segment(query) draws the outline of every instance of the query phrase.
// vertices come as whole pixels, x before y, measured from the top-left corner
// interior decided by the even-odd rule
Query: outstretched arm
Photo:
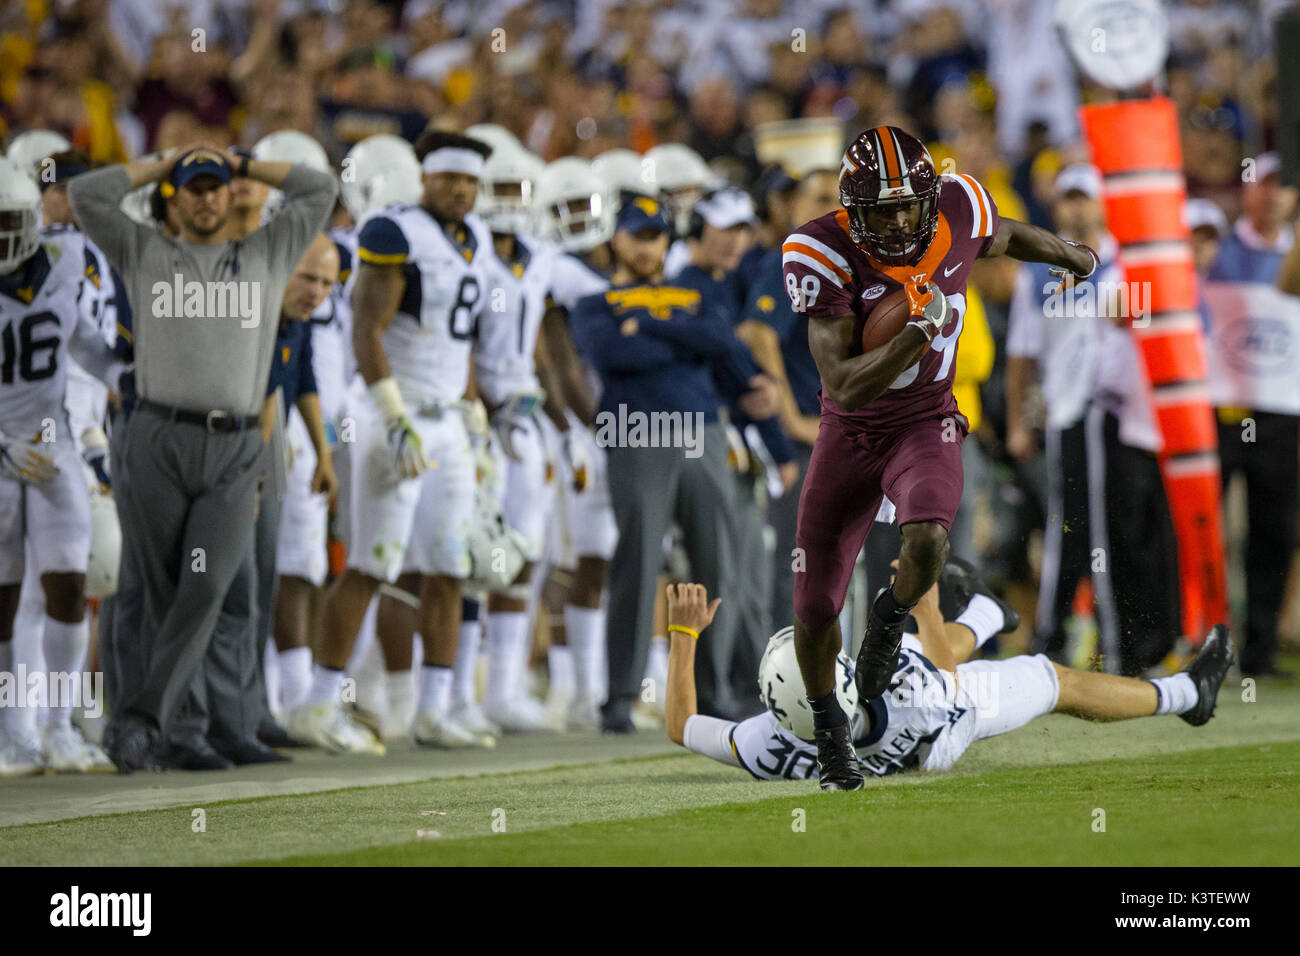
[[[694,677],[694,655],[698,636],[712,621],[721,599],[708,600],[707,590],[703,585],[687,583],[667,586],[669,642],[668,685],[665,704],[666,732],[674,743],[684,746],[685,729],[688,719],[697,713],[697,701]]]
[[[1023,261],[1046,263],[1069,272],[1079,279],[1091,276],[1099,261],[1097,254],[1086,245],[1063,239],[1048,230],[1009,218],[1001,218],[992,241],[986,248],[981,257],[1007,256]]]

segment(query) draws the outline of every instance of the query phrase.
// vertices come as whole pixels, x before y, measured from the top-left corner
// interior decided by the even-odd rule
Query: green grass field
[[[1262,683],[1256,702],[1242,703],[1230,682],[1221,697],[1219,717],[1199,730],[1170,717],[1100,726],[1053,715],[1005,737],[977,744],[954,772],[873,780],[862,793],[821,794],[813,782],[761,783],[687,752],[548,769],[205,803],[206,832],[192,832],[193,805],[0,828],[0,864],[301,864],[305,865],[730,864],[1280,865],[1300,861],[1300,687]],[[1097,809],[1105,812],[1105,832],[1096,831]]]

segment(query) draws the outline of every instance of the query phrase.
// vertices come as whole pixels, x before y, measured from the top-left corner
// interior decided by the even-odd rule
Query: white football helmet
[[[85,580],[85,592],[88,597],[101,598],[112,596],[117,590],[122,548],[122,536],[118,514],[112,492],[103,490],[94,480],[90,497],[91,535],[90,551]]]
[[[319,142],[312,137],[299,131],[286,129],[270,133],[259,140],[251,149],[252,157],[257,160],[264,161],[298,163],[322,172],[333,172],[333,168],[325,151]],[[263,207],[263,219],[269,219],[285,202],[284,194],[279,189],[271,189]]]
[[[596,172],[588,161],[575,157],[566,157],[554,161],[545,167],[538,184],[537,201],[543,236],[568,252],[585,252],[609,240],[614,233],[616,210],[611,188]]]
[[[524,148],[520,140],[507,128],[498,124],[484,123],[470,126],[464,131],[465,135],[485,143],[492,148],[493,152]]]
[[[471,571],[461,587],[468,592],[495,592],[504,590],[513,582],[526,563],[525,540],[519,533],[506,524],[496,497],[486,484],[480,482],[475,491],[475,513],[468,539]]]
[[[596,172],[617,191],[621,202],[628,193],[656,198],[658,194],[653,160],[629,149],[616,148],[606,151],[591,161]]]
[[[761,698],[781,726],[802,740],[814,740],[814,717],[807,700],[807,692],[796,657],[793,627],[785,627],[771,637],[760,663],[759,684]],[[858,693],[854,677],[854,666],[845,653],[839,652],[836,663],[837,678],[835,690],[837,698],[849,718],[854,739],[860,736],[866,721],[858,705]]]
[[[27,175],[18,164],[7,158],[0,160],[0,274],[10,274],[35,253],[39,245],[41,219],[40,192],[34,180]]]
[[[701,156],[691,148],[681,143],[667,143],[654,147],[647,152],[645,158],[648,162],[653,180],[660,191],[660,197],[673,211],[676,230],[680,236],[689,231],[690,210],[716,178]]]
[[[400,137],[386,134],[380,134],[365,138],[352,147],[343,160],[341,176],[341,200],[358,225],[366,215],[393,203],[417,203],[422,193],[421,169],[412,145]]]
[[[38,178],[40,162],[51,155],[71,149],[71,142],[59,133],[49,130],[40,129],[27,131],[16,136],[11,142],[5,156],[23,170],[25,174],[34,179]]]
[[[537,212],[538,185],[547,165],[540,157],[521,147],[495,149],[485,162],[480,180],[479,193],[474,212],[484,220],[492,232],[500,234],[534,234],[538,231]]]

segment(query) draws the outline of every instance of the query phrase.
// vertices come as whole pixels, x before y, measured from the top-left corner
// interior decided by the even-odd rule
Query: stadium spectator
[[[1297,510],[1300,505],[1300,417],[1291,409],[1263,405],[1259,408],[1217,408],[1223,486],[1227,488],[1236,474],[1244,476],[1248,513],[1245,540],[1246,623],[1240,655],[1242,673],[1255,677],[1279,674],[1275,661],[1278,620],[1296,540]],[[1276,153],[1264,153],[1254,159],[1253,178],[1242,184],[1240,192],[1241,215],[1221,241],[1218,253],[1206,276],[1208,281],[1277,284],[1289,295],[1300,294],[1294,259],[1294,229],[1289,220],[1296,206],[1296,190],[1282,185],[1280,160]],[[1253,369],[1246,374],[1266,376],[1267,370]],[[1249,418],[1255,425],[1249,433],[1242,427]]]

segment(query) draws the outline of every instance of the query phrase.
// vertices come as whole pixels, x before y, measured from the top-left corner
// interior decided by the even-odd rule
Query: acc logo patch
[[[885,292],[886,286],[878,283],[870,286],[863,291],[861,298],[866,299],[874,299],[879,297]]]

